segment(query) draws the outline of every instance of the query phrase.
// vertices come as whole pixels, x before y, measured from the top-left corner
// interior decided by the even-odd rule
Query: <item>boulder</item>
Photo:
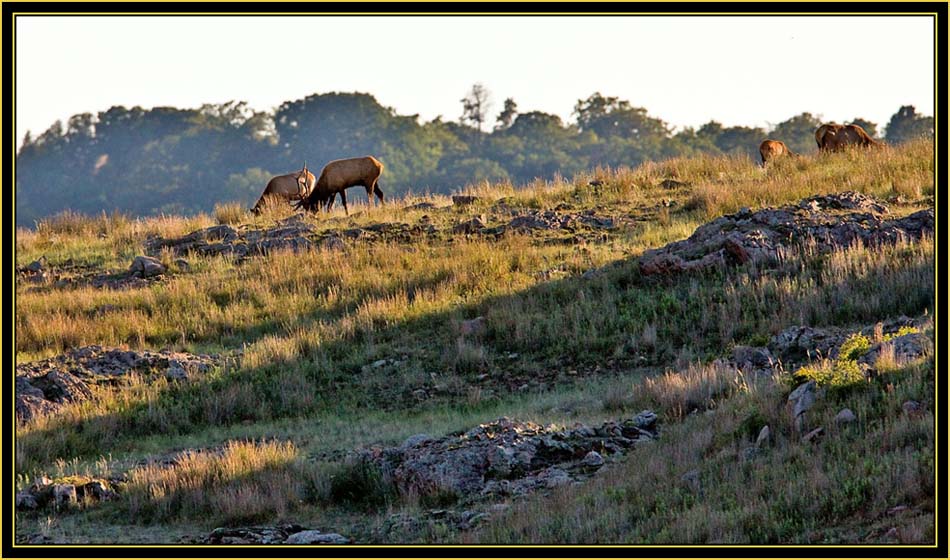
[[[840,426],[852,423],[856,421],[856,417],[854,413],[848,408],[844,408],[835,416],[834,420],[836,424]]]
[[[765,425],[760,431],[755,441],[755,448],[760,449],[770,444],[771,438],[771,431],[769,426]]]
[[[452,198],[453,205],[458,206],[466,206],[474,204],[485,200],[482,197],[470,195],[453,195]]]
[[[453,227],[453,233],[472,234],[480,232],[486,228],[485,219],[484,215],[474,217],[470,220],[460,223]]]
[[[158,259],[147,256],[137,256],[130,265],[129,272],[134,276],[145,278],[157,276],[165,273],[165,267]]]

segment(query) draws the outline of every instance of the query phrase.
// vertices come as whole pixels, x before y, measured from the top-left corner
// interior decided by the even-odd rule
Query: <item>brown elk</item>
[[[815,137],[819,151],[839,151],[843,150],[848,146],[861,146],[866,147],[879,146],[880,143],[871,138],[861,126],[852,124],[844,125],[834,123],[828,123],[820,126],[815,133]]]
[[[760,144],[759,151],[762,161],[763,166],[769,161],[777,157],[786,156],[792,156],[797,155],[787,147],[787,145],[782,141],[766,139]]]
[[[380,203],[384,202],[384,195],[378,183],[379,178],[384,168],[383,163],[371,156],[330,161],[323,169],[310,194],[296,203],[296,208],[303,208],[312,212],[318,211],[324,206],[328,212],[332,207],[336,194],[340,194],[347,216],[348,209],[345,191],[349,187],[362,186],[366,189],[368,201],[373,201],[374,194],[378,199]]]
[[[268,199],[281,199],[289,201],[302,200],[310,194],[315,186],[316,180],[313,174],[309,172],[305,162],[302,171],[276,176],[270,179],[258,201],[251,210],[255,215],[259,214]]]

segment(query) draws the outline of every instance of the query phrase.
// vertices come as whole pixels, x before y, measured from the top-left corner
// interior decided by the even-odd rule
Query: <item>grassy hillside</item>
[[[41,516],[18,512],[18,536],[42,534],[59,541],[170,542],[226,524],[296,522],[339,532],[362,542],[398,540],[409,542],[927,542],[933,540],[933,357],[906,364],[880,363],[875,381],[828,393],[813,414],[830,432],[818,446],[800,442],[783,407],[793,383],[789,376],[751,379],[711,363],[739,345],[761,346],[785,327],[800,325],[857,329],[896,316],[922,317],[934,312],[934,241],[927,239],[875,248],[843,247],[831,254],[796,253],[766,271],[749,265],[731,271],[664,279],[641,277],[636,260],[645,250],[687,237],[700,225],[725,213],[797,202],[809,195],[855,190],[889,202],[891,214],[902,216],[934,205],[933,144],[924,141],[895,148],[779,160],[766,169],[745,158],[683,158],[630,168],[602,169],[520,190],[504,184],[471,185],[466,193],[480,197],[472,206],[456,206],[447,196],[352,208],[304,219],[320,233],[386,224],[433,225],[435,235],[412,233],[346,242],[343,250],[323,245],[306,253],[280,252],[239,262],[229,256],[160,255],[169,272],[160,282],[116,291],[69,280],[71,275],[123,272],[153,237],[174,238],[221,222],[268,227],[292,212],[280,209],[255,218],[224,202],[213,216],[135,220],[118,215],[90,218],[66,213],[16,234],[18,268],[44,256],[49,268],[63,273],[40,284],[17,281],[16,360],[19,365],[89,344],[221,355],[222,365],[185,384],[141,380],[97,391],[97,397],[17,428],[16,463],[20,488],[35,478],[126,475],[119,499],[93,507]],[[437,523],[379,536],[394,513],[418,514],[434,507],[430,500],[397,495],[347,460],[348,451],[370,445],[396,445],[415,433],[442,435],[504,416],[546,424],[597,423],[648,408],[661,415],[661,439],[609,465],[589,482],[528,496],[471,531]],[[531,209],[595,215],[617,226],[483,236],[452,233],[453,226],[479,215],[489,228]],[[763,423],[777,435],[765,460],[743,462],[740,452]],[[832,418],[845,405],[858,417],[852,428],[836,430]],[[485,317],[484,335],[464,337],[465,320]],[[178,463],[143,463],[182,450],[194,451]],[[901,404],[910,398],[925,404],[923,414],[905,415]]]

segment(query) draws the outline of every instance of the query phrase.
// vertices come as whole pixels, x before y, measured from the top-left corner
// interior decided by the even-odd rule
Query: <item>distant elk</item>
[[[380,203],[384,202],[384,195],[378,183],[381,174],[384,168],[383,164],[372,155],[363,157],[335,160],[328,163],[323,169],[314,187],[308,196],[298,201],[295,206],[315,213],[324,207],[328,212],[332,207],[336,195],[340,194],[347,216],[348,209],[345,189],[359,185],[365,187],[367,194],[368,202],[372,202],[374,194]]]
[[[763,167],[768,162],[778,157],[789,156],[794,156],[798,154],[790,150],[784,142],[776,140],[766,139],[760,144],[759,151],[762,161]]]
[[[301,171],[277,176],[270,179],[257,202],[251,210],[252,214],[259,215],[268,200],[282,199],[288,201],[300,201],[307,197],[312,191],[316,182],[314,175],[310,173],[305,162]]]
[[[830,151],[832,152],[844,150],[848,146],[876,147],[881,145],[880,143],[871,138],[861,126],[853,124],[843,125],[835,123],[828,123],[820,126],[815,133],[815,137],[819,151],[825,152]]]

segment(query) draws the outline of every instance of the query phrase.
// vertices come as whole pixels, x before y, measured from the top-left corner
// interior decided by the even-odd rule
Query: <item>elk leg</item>
[[[378,183],[376,183],[374,189],[374,191],[376,195],[380,202],[380,203],[384,203],[384,194],[380,187]]]
[[[347,216],[348,216],[348,209],[346,197],[345,192],[345,190],[341,190],[339,194],[340,194],[345,211]]]

